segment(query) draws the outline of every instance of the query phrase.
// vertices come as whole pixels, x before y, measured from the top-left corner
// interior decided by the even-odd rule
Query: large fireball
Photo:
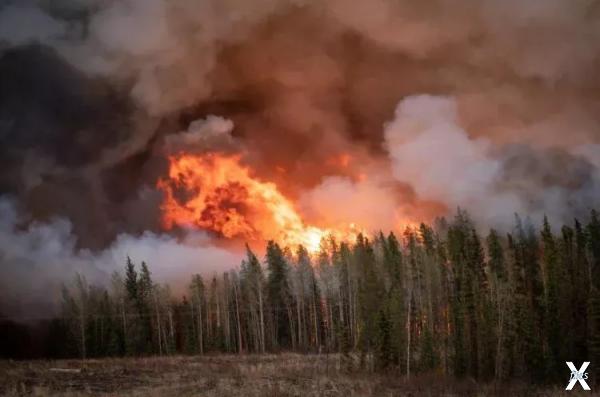
[[[305,224],[292,202],[282,194],[274,183],[262,181],[253,175],[249,168],[241,164],[239,155],[229,155],[218,153],[198,154],[182,154],[170,156],[168,177],[159,180],[158,186],[164,193],[164,200],[161,206],[164,227],[170,229],[176,226],[208,230],[227,238],[240,238],[246,240],[274,240],[283,245],[293,247],[302,245],[312,252],[316,252],[322,239],[331,236],[339,240],[350,240],[356,237],[357,231],[354,224],[338,225],[322,228]]]

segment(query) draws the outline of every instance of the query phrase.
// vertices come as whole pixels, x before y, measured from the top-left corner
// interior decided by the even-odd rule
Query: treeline
[[[371,239],[361,235],[353,244],[324,239],[319,252],[312,255],[302,246],[293,252],[269,241],[263,262],[249,248],[240,268],[207,278],[194,274],[184,297],[174,295],[168,287],[154,283],[148,266],[142,262],[138,268],[128,258],[123,275],[115,273],[109,288],[88,285],[80,275],[63,292],[63,323],[72,344],[63,348],[84,357],[163,354],[256,353],[289,350],[304,352],[338,352],[356,367],[407,374],[425,371],[484,380],[516,378],[564,381],[568,371],[564,361],[591,361],[591,372],[600,364],[600,219],[594,210],[585,225],[577,221],[554,231],[545,219],[540,231],[517,217],[512,232],[504,236],[492,229],[484,236],[479,234],[466,213],[460,210],[451,222],[439,218],[432,227],[422,223],[418,229],[407,228],[401,236],[380,234]]]

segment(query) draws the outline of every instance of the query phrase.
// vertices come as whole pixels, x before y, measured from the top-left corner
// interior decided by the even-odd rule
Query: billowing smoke
[[[126,250],[136,261],[147,260],[163,281],[190,269],[201,272],[237,265],[237,256],[222,248],[223,237],[210,232],[191,242],[198,230],[164,230],[161,221],[163,193],[156,185],[169,171],[168,156],[180,153],[236,152],[257,180],[274,183],[296,206],[305,223],[321,227],[354,222],[365,230],[394,229],[465,207],[482,226],[510,227],[514,211],[537,219],[546,214],[555,222],[570,221],[598,204],[600,180],[600,80],[595,72],[600,64],[600,8],[594,1],[550,0],[457,2],[449,0],[412,1],[220,0],[4,0],[0,4],[0,194],[3,203],[0,281],[10,297],[14,286],[28,284],[20,298],[5,305],[14,309],[27,293],[33,303],[47,284],[56,285],[79,270],[100,282],[122,264]]]
[[[569,217],[582,216],[584,209],[588,211],[600,193],[600,172],[583,155],[579,156],[561,148],[535,148],[526,144],[493,146],[487,137],[473,138],[460,126],[455,99],[423,95],[404,99],[396,108],[395,119],[385,126],[385,142],[391,158],[394,175],[398,180],[409,183],[419,197],[444,202],[449,208],[466,207],[480,221],[487,225],[510,227],[512,213],[526,214],[539,222],[544,215],[556,221],[569,221]]]
[[[26,319],[50,315],[60,301],[60,290],[63,283],[69,280],[77,273],[96,283],[108,284],[113,271],[122,271],[127,256],[137,262],[150,261],[154,277],[181,290],[187,283],[190,275],[199,272],[209,275],[218,273],[240,262],[240,254],[218,247],[202,232],[189,233],[182,241],[163,234],[148,232],[136,237],[126,234],[119,234],[111,245],[100,251],[76,250],[76,237],[69,222],[63,218],[44,223],[30,222],[25,226],[26,221],[17,212],[14,203],[3,199],[0,203],[0,260],[2,264],[2,276],[0,280],[0,300],[2,304],[2,314]]]

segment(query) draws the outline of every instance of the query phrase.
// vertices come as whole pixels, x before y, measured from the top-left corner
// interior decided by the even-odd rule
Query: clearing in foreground
[[[424,396],[538,395],[543,396],[566,395],[562,387],[540,388],[532,385],[516,384],[499,386],[489,385],[480,385],[468,380],[458,381],[432,374],[414,376],[409,380],[397,374],[382,375],[365,372],[341,370],[340,356],[335,355],[278,354],[274,355],[221,355],[77,360],[41,361],[0,361],[0,395],[7,396],[35,395],[40,396],[257,396]],[[581,392],[571,391],[568,396],[581,396]]]

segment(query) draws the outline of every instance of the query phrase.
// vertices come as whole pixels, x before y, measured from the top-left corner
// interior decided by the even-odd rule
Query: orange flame
[[[320,228],[305,224],[291,201],[282,194],[274,183],[262,181],[252,176],[249,168],[240,164],[240,156],[211,153],[200,155],[183,154],[169,157],[170,164],[168,177],[159,180],[156,186],[164,192],[165,199],[161,206],[164,226],[168,229],[178,226],[199,228],[216,232],[227,238],[239,237],[248,240],[274,240],[285,246],[295,247],[303,244],[310,252],[316,252],[323,238],[330,236],[343,241],[354,239],[359,232],[353,224],[339,228]]]

